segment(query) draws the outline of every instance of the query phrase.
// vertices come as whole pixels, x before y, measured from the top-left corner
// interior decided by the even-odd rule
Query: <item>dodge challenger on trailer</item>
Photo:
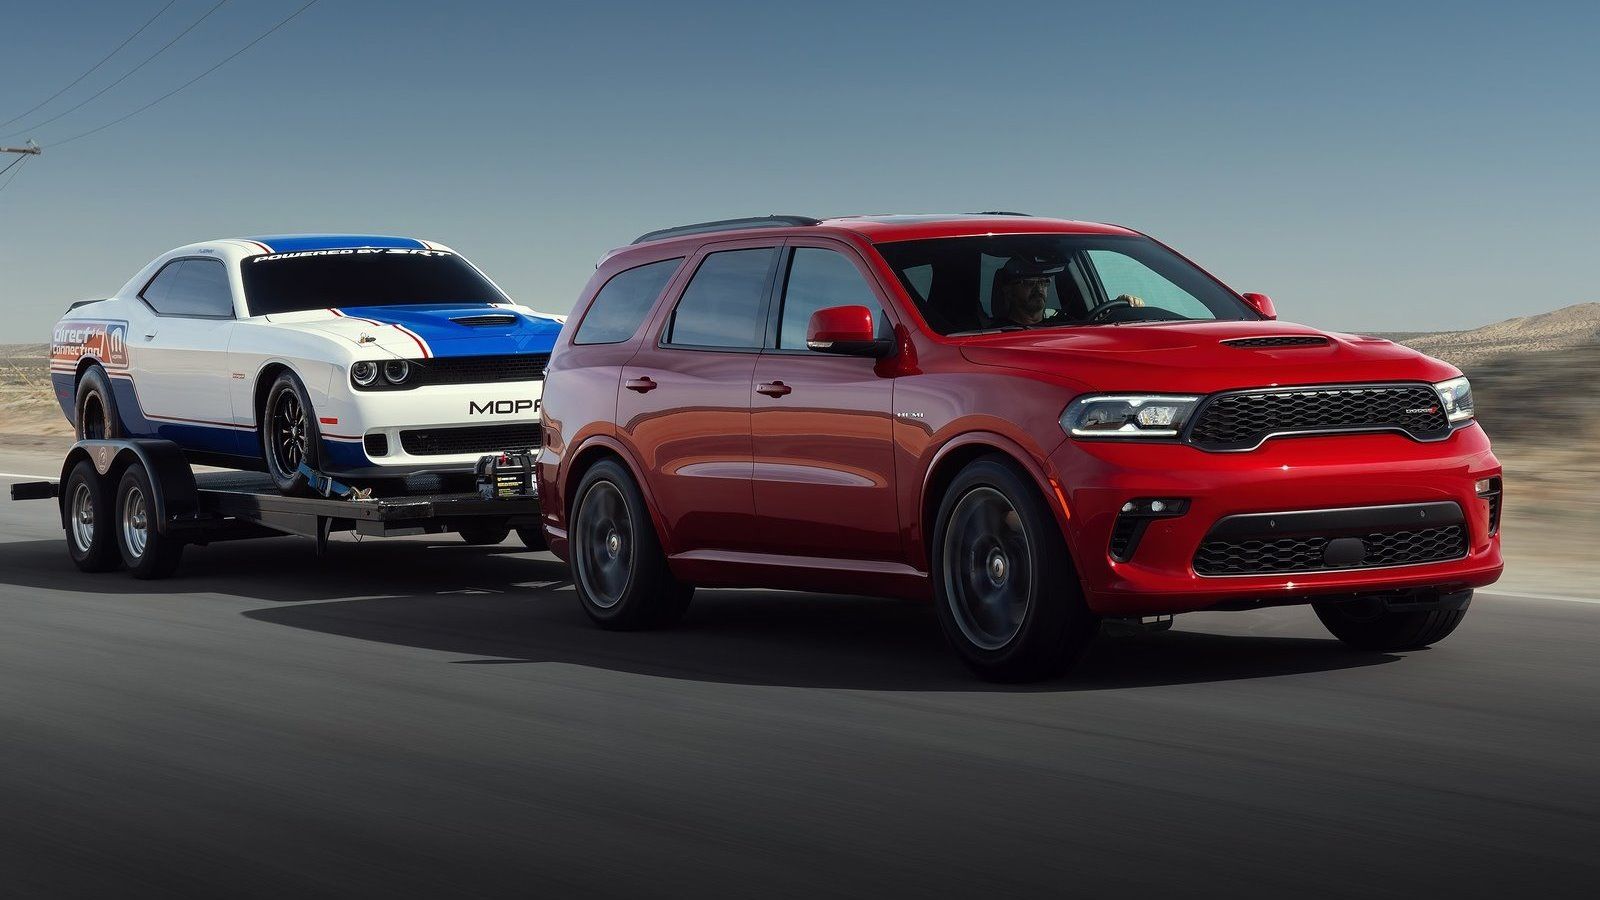
[[[268,472],[282,491],[293,490],[302,463],[314,471],[356,479],[470,472],[483,453],[537,447],[543,372],[563,319],[519,306],[465,258],[441,244],[417,239],[362,235],[299,235],[217,240],[180,247],[158,256],[109,299],[75,303],[53,331],[50,374],[57,398],[80,438],[145,437],[173,440],[193,461]]]

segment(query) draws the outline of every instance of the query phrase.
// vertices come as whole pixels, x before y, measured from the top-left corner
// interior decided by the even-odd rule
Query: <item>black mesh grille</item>
[[[366,388],[356,387],[361,390],[407,390],[429,385],[476,384],[543,380],[545,368],[551,358],[549,353],[438,358],[409,360],[410,374],[402,385],[391,385],[380,379],[376,384]]]
[[[1323,536],[1311,536],[1219,541],[1209,540],[1202,544],[1194,556],[1193,565],[1197,574],[1210,576],[1312,572],[1319,570],[1395,566],[1462,558],[1467,552],[1466,531],[1462,525],[1454,524],[1418,530],[1368,534],[1361,537],[1366,556],[1358,563],[1326,564],[1323,554],[1331,538]]]
[[[1322,346],[1330,343],[1327,338],[1316,336],[1271,336],[1225,340],[1220,342],[1228,346],[1240,348],[1264,348],[1298,346]]]
[[[387,435],[380,433],[366,435],[363,440],[365,451],[369,457],[379,457],[388,455],[388,440]]]
[[[1320,388],[1220,394],[1205,402],[1188,434],[1189,442],[1207,449],[1241,449],[1254,447],[1270,435],[1291,432],[1337,432],[1395,428],[1421,440],[1446,435],[1450,426],[1437,394],[1430,385],[1393,385],[1389,386]]]
[[[407,454],[423,456],[494,452],[506,450],[539,448],[541,439],[539,423],[516,423],[512,424],[402,431],[400,436],[402,446]]]

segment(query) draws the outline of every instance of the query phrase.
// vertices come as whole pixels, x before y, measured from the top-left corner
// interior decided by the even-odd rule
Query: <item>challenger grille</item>
[[[416,430],[407,430],[400,433],[401,444],[407,455],[430,456],[496,452],[506,450],[535,449],[541,445],[540,425],[536,423],[515,423],[511,424]]]
[[[1257,539],[1207,540],[1198,549],[1193,559],[1195,573],[1206,576],[1303,573],[1338,569],[1386,567],[1458,559],[1467,554],[1467,537],[1463,524],[1452,524],[1414,530],[1367,534],[1360,537],[1366,555],[1357,563],[1328,563],[1323,557],[1331,538],[1327,536],[1301,536]]]
[[[1396,429],[1420,440],[1439,439],[1449,434],[1449,422],[1435,390],[1429,385],[1375,385],[1241,391],[1215,395],[1204,402],[1185,439],[1206,450],[1249,450],[1275,434],[1302,433],[1332,433]]]
[[[523,354],[417,359],[409,360],[410,374],[402,384],[394,385],[382,380],[370,386],[355,386],[359,390],[407,390],[431,385],[485,384],[501,382],[519,382],[543,380],[545,368],[551,358],[549,353],[528,353]]]

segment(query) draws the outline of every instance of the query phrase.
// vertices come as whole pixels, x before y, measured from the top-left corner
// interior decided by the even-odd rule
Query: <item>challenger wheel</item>
[[[614,460],[599,461],[585,473],[575,494],[570,536],[570,566],[577,595],[585,611],[601,628],[627,630],[667,626],[682,618],[695,590],[672,577],[640,489],[625,468]]]
[[[1357,649],[1379,652],[1390,652],[1419,649],[1442,640],[1455,630],[1468,612],[1465,604],[1456,609],[1389,611],[1379,600],[1358,600],[1342,602],[1313,604],[1314,611],[1323,624],[1336,638]]]
[[[939,620],[947,639],[971,669],[989,680],[1016,682],[1041,679],[1064,671],[1082,655],[1098,631],[1099,621],[1087,607],[1060,528],[1033,483],[1008,460],[995,455],[968,464],[949,487],[940,506],[934,530],[932,570]]]
[[[294,475],[302,462],[315,471],[320,467],[320,435],[315,414],[304,386],[293,372],[285,371],[279,374],[269,390],[262,417],[263,454],[267,470],[282,493],[305,492],[305,482]]]
[[[114,500],[108,493],[107,486],[92,464],[85,458],[74,466],[62,487],[65,520],[64,525],[70,558],[79,569],[86,572],[104,572],[117,568],[121,563],[113,530]]]
[[[480,524],[461,526],[456,530],[464,542],[470,545],[497,545],[503,542],[508,536],[511,530],[508,526],[501,524]]]
[[[142,465],[134,463],[124,472],[117,491],[114,530],[122,561],[132,576],[139,579],[158,579],[170,576],[178,567],[184,544],[161,530],[150,479]]]
[[[120,438],[123,432],[109,378],[100,366],[92,365],[84,372],[77,385],[74,422],[77,440]]]

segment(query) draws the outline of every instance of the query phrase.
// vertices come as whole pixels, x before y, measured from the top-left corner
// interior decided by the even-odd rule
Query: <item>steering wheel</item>
[[[1133,308],[1134,304],[1130,301],[1119,297],[1096,307],[1086,317],[1086,322],[1098,322],[1103,320],[1109,311],[1120,308]]]

